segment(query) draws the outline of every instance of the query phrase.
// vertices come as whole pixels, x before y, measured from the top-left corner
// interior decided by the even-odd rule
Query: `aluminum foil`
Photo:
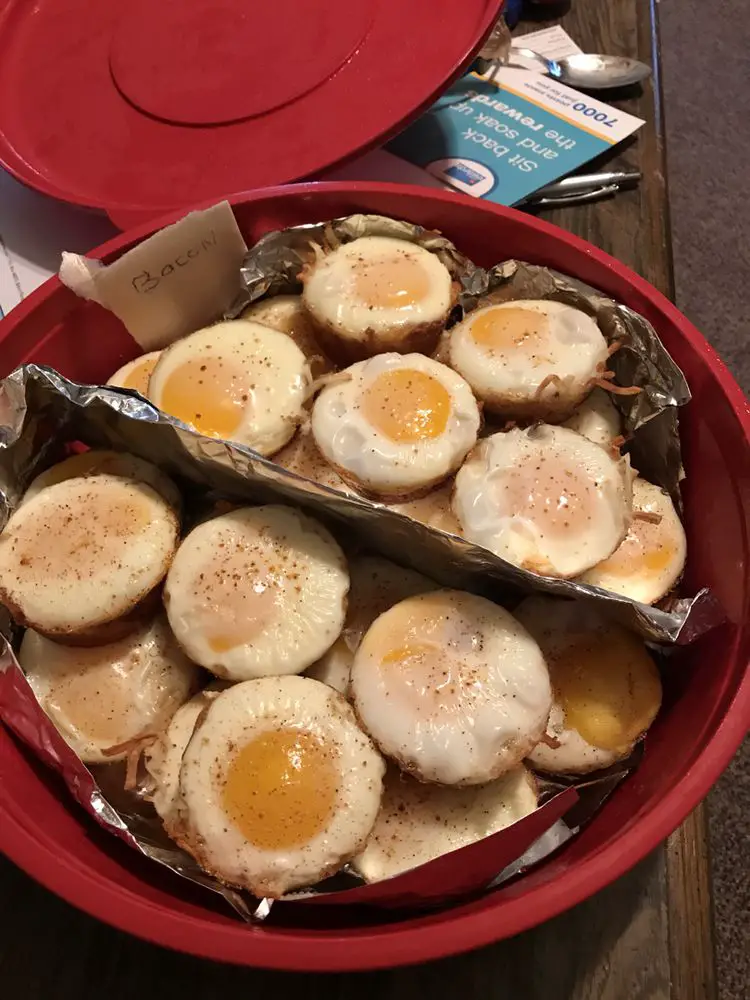
[[[637,395],[613,395],[612,399],[622,416],[627,451],[635,468],[645,478],[667,490],[681,509],[679,484],[684,477],[680,447],[678,409],[690,401],[691,395],[683,374],[661,343],[653,327],[644,317],[608,298],[589,286],[550,269],[517,261],[508,261],[490,270],[488,294],[482,299],[481,304],[522,299],[548,299],[564,303],[589,314],[596,320],[608,343],[621,345],[609,360],[618,385],[642,387]]]
[[[101,826],[134,849],[178,875],[217,894],[246,922],[259,923],[270,917],[272,907],[316,903],[416,909],[438,905],[500,885],[524,873],[564,845],[597,810],[634,765],[634,758],[581,782],[540,779],[540,806],[535,812],[502,831],[403,874],[369,885],[349,867],[306,892],[293,894],[278,901],[256,899],[249,894],[229,888],[200,868],[193,858],[169,840],[143,791],[145,780],[134,792],[124,790],[125,767],[118,763],[86,767],[67,744],[40,707],[17,662],[9,642],[0,635],[0,716],[13,732],[62,777],[76,802]]]
[[[330,249],[363,236],[389,236],[415,243],[437,254],[461,289],[451,322],[456,322],[475,307],[492,302],[526,298],[553,299],[574,306],[595,318],[609,344],[621,346],[610,359],[618,384],[640,386],[638,395],[613,397],[623,417],[627,446],[634,467],[647,479],[667,490],[681,510],[679,484],[684,477],[679,437],[678,408],[691,400],[686,380],[660,340],[652,325],[642,316],[583,283],[553,270],[510,259],[488,270],[476,266],[441,234],[413,224],[372,215],[358,215],[266,233],[247,253],[241,269],[243,289],[226,316],[233,319],[249,304],[267,296],[300,292],[298,277],[304,266],[315,260],[315,246]],[[377,512],[374,546],[399,562],[406,562],[435,579],[503,600],[513,587],[525,593],[535,591],[596,602],[614,617],[652,641],[688,643],[725,618],[715,599],[705,590],[692,597],[670,597],[664,608],[650,607],[590,585],[542,577],[518,568],[480,547],[408,519],[380,504],[353,497],[348,489],[349,502],[359,506],[352,516],[361,521],[366,506]]]
[[[715,623],[720,617],[708,594],[678,600],[670,612],[643,606],[597,589],[532,575],[457,537],[432,529],[384,506],[304,480],[242,446],[203,437],[157,409],[133,391],[74,383],[49,368],[26,364],[0,383],[0,516],[4,525],[31,478],[62,455],[65,443],[76,442],[128,451],[153,462],[173,477],[190,496],[205,500],[209,494],[237,501],[293,503],[327,523],[338,536],[416,568],[440,583],[511,601],[532,590],[594,601],[656,642],[686,642]],[[563,297],[593,313],[610,340],[622,340],[617,372],[622,381],[643,384],[644,392],[623,409],[640,471],[674,491],[682,473],[675,409],[690,398],[683,379],[646,320],[562,275],[512,261],[487,271],[474,266],[442,236],[407,223],[362,215],[266,235],[248,254],[242,272],[246,290],[233,307],[233,315],[260,296],[297,290],[297,273],[312,253],[310,242],[331,246],[361,235],[379,233],[415,241],[439,254],[460,287],[456,319],[488,296]],[[7,642],[0,645],[0,712],[11,729],[62,775],[75,798],[105,827],[142,853],[184,877],[220,893],[244,920],[267,918],[271,905],[231,890],[201,871],[191,858],[165,838],[155,813],[142,796],[123,793],[114,764],[89,770],[67,746],[39,707]],[[519,838],[517,855],[497,857],[500,876],[493,870],[484,883],[498,884],[556,849],[589,819],[634,762],[630,760],[611,772],[575,785],[578,802],[573,813],[550,814],[550,827],[526,843]],[[341,895],[339,884],[317,886],[316,899]],[[557,782],[557,793],[544,808],[552,805],[565,792]],[[417,902],[412,892],[407,905]]]
[[[307,891],[292,894],[279,901],[253,898],[250,894],[230,888],[202,870],[195,860],[168,838],[145,793],[149,781],[142,770],[136,790],[125,790],[125,769],[122,763],[86,767],[69,747],[39,705],[18,664],[9,641],[0,634],[0,716],[6,725],[64,780],[72,796],[97,823],[132,848],[180,876],[221,896],[241,919],[255,924],[268,918],[273,907],[314,903],[330,905],[371,905],[399,909],[416,909],[434,906],[501,885],[527,871],[563,846],[594,814],[641,757],[639,749],[629,759],[587,779],[539,779],[539,809],[502,831],[398,876],[369,885],[350,867]]]
[[[230,888],[202,870],[195,860],[167,837],[148,797],[149,780],[142,766],[135,790],[125,788],[126,771],[123,762],[86,766],[64,740],[40,706],[13,652],[13,642],[21,636],[5,612],[0,623],[0,719],[48,765],[60,774],[73,797],[97,823],[137,851],[180,876],[220,895],[245,922],[263,922],[271,913],[272,900],[258,900],[247,893]],[[518,873],[519,866],[538,862],[572,835],[563,818],[571,807],[581,805],[576,790],[548,784],[543,787],[539,810],[510,827],[456,853],[462,857],[445,856],[403,875],[369,886],[351,868],[304,893],[296,894],[273,905],[308,903],[325,899],[330,903],[354,903],[411,908],[435,905],[468,893],[474,893]],[[82,391],[83,420],[58,408],[60,384],[50,397],[34,391],[35,383],[29,379],[24,383],[29,391],[22,428],[15,438],[3,427],[0,455],[6,512],[12,509],[31,475],[38,471],[41,461],[31,461],[38,429],[56,427],[41,453],[43,464],[60,457],[71,440],[96,445],[100,437],[91,433],[90,414],[96,414],[95,393]],[[216,503],[216,495],[207,482],[204,489],[191,489],[186,477],[182,477],[188,524],[201,516]],[[6,402],[16,383],[0,387]],[[15,470],[12,460],[14,453],[21,466]],[[104,435],[110,444],[112,440],[104,428]],[[279,499],[273,492],[267,499]]]
[[[252,920],[261,902],[228,888],[204,872],[191,857],[177,847],[166,837],[154,810],[139,795],[124,791],[125,774],[120,764],[86,766],[66,743],[38,703],[16,659],[9,640],[0,634],[0,717],[16,736],[33,749],[37,756],[61,776],[73,797],[99,825],[139,852],[189,880],[220,894],[244,920]]]
[[[251,478],[245,461],[225,452],[218,441],[205,442],[190,431],[166,421],[137,395],[119,391],[74,385],[50,370],[27,366],[0,384],[0,401],[9,422],[0,428],[0,492],[6,517],[13,510],[31,477],[62,456],[69,442],[120,447],[149,458],[176,477],[185,494],[188,521],[201,517],[219,496],[248,500],[302,500],[304,505],[320,514],[307,486],[276,482],[263,459]],[[559,781],[543,783],[540,809],[506,830],[398,877],[368,886],[351,869],[302,894],[274,903],[274,907],[326,902],[330,905],[355,903],[409,909],[433,906],[501,884],[556,851],[599,807],[603,797],[628,773],[628,761],[614,775],[604,773],[593,796],[586,781],[581,792]],[[271,900],[259,900],[228,887],[206,873],[181,849],[167,838],[145,792],[145,781],[133,792],[125,790],[125,773],[122,763],[87,767],[64,741],[38,703],[14,655],[11,640],[19,637],[6,613],[0,627],[7,638],[0,637],[0,719],[64,780],[75,800],[102,826],[133,848],[178,875],[219,894],[244,921],[259,922],[272,914]],[[369,547],[372,538],[361,535],[348,516],[336,521],[352,542]]]
[[[534,575],[461,538],[429,527],[381,504],[319,485],[285,470],[246,447],[201,436],[177,420],[160,412],[136,393],[110,387],[79,385],[46,367],[25,364],[0,383],[0,396],[9,422],[0,428],[0,516],[6,519],[29,480],[44,465],[59,431],[69,440],[80,440],[91,445],[128,451],[154,463],[172,476],[219,492],[233,501],[276,502],[282,498],[309,511],[337,531],[352,532],[367,539],[368,547],[402,564],[406,564],[442,584],[480,594],[502,603],[518,599],[521,594],[537,591],[592,601],[651,641],[687,643],[722,619],[719,607],[705,590],[694,597],[676,599],[670,611],[649,607],[595,587]]]
[[[459,285],[459,306],[469,309],[489,289],[489,273],[474,264],[440,233],[414,224],[381,216],[360,214],[325,222],[304,225],[267,233],[248,251],[241,268],[242,290],[225,317],[234,318],[251,303],[265,296],[298,292],[300,288],[298,276],[305,265],[315,260],[314,245],[329,250],[364,236],[380,236],[406,240],[436,254]]]

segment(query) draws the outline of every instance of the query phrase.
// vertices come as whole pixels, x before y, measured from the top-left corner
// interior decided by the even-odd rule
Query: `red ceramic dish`
[[[106,210],[119,226],[137,215],[151,219],[171,209],[234,191],[284,183],[315,174],[384,142],[425,110],[469,65],[500,14],[501,0],[326,0],[297,0],[293,3],[248,4],[245,0],[135,0],[125,4],[69,0],[62,6],[52,0],[0,2],[0,163],[24,183],[61,200]]]
[[[341,970],[394,966],[448,955],[514,935],[549,918],[589,896],[629,869],[671,832],[706,794],[736,750],[750,723],[750,579],[750,413],[747,402],[720,359],[690,323],[645,281],[594,247],[540,220],[459,195],[387,184],[307,184],[235,197],[235,213],[249,243],[270,229],[360,211],[383,213],[439,228],[480,264],[490,264],[510,255],[556,267],[606,291],[648,317],[687,376],[695,398],[683,413],[686,523],[690,545],[687,587],[712,586],[730,620],[674,658],[663,712],[650,733],[647,754],[637,774],[620,786],[593,822],[558,854],[522,879],[472,902],[417,916],[343,907],[278,907],[282,919],[272,926],[247,928],[204,897],[93,827],[68,799],[63,788],[0,728],[0,849],[48,887],[99,918],[158,943],[215,959],[292,970]],[[23,303],[0,326],[0,368],[4,373],[25,360],[49,363],[81,381],[104,379],[134,349],[128,338],[106,338],[118,328],[98,307],[78,300],[53,278]],[[109,259],[151,232],[145,226],[103,246],[98,255]]]

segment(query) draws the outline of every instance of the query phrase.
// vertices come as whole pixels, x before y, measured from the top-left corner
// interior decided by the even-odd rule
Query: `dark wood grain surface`
[[[333,998],[357,995],[362,1000],[406,1000],[423,995],[435,1000],[506,998],[519,1000],[714,1000],[715,990],[705,815],[699,809],[665,845],[601,894],[538,929],[473,954],[412,969],[361,975],[306,977],[218,966],[157,948],[106,927],[56,899],[7,862],[0,858],[0,997],[7,1000],[145,1000],[177,997],[196,1000],[244,996]],[[621,259],[666,293],[672,293],[672,275],[658,71],[638,95],[620,95],[619,105],[648,121],[635,140],[608,155],[608,162],[640,168],[645,179],[638,189],[597,204],[555,210],[545,216],[586,238]],[[562,21],[571,35],[587,50],[629,54],[651,63],[657,50],[654,22],[655,0],[576,0]]]
[[[654,66],[654,77],[641,88],[618,96],[615,91],[600,96],[646,121],[646,125],[633,137],[586,166],[585,170],[631,168],[641,170],[645,180],[637,187],[607,200],[544,212],[545,218],[589,240],[630,266],[666,294],[672,293],[672,268],[663,126],[663,111],[661,101],[655,0],[574,0],[571,9],[560,21],[568,32],[586,51],[634,56]],[[534,30],[541,25],[525,22],[518,31]]]
[[[634,56],[654,66],[654,77],[636,95],[614,103],[647,121],[631,142],[620,145],[600,161],[601,166],[641,169],[644,179],[638,187],[606,201],[550,211],[544,217],[587,239],[627,264],[671,298],[673,286],[666,157],[660,72],[657,0],[577,0],[561,20],[567,31],[587,51]],[[653,858],[652,879],[644,898],[644,906],[654,911],[648,920],[659,927],[658,962],[666,972],[669,996],[674,1000],[713,1000],[716,994],[708,836],[705,808],[701,805]],[[638,938],[630,928],[621,942],[632,947],[628,971],[651,960],[650,949],[641,952]],[[628,996],[625,985],[631,978],[627,974],[617,998]],[[526,32],[539,26],[526,23],[519,29]]]

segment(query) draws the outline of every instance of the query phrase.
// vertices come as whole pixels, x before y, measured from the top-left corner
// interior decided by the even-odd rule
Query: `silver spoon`
[[[548,59],[530,49],[514,47],[511,51],[511,59],[516,55],[535,62],[549,76],[575,88],[587,90],[608,89],[628,86],[646,79],[651,73],[651,69],[648,65],[631,58],[619,56],[579,53],[556,60]]]

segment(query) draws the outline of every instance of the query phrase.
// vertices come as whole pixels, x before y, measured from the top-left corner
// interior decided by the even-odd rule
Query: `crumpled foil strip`
[[[367,902],[360,892],[367,885],[351,867],[304,892],[295,893],[280,901],[257,899],[245,892],[232,889],[201,869],[194,859],[168,838],[144,791],[145,781],[134,792],[124,789],[124,768],[119,764],[86,766],[68,745],[40,706],[16,659],[10,642],[0,633],[0,716],[8,727],[64,780],[72,796],[99,825],[142,854],[180,876],[221,896],[243,921],[253,923],[265,921],[275,905],[299,902],[309,903],[322,896],[341,896],[346,890],[358,889],[356,904]],[[577,796],[571,804],[557,809],[557,815],[565,810],[565,816],[552,822],[537,839],[488,883],[487,888],[495,888],[540,862],[567,842],[594,813],[641,757],[637,749],[631,758],[588,780],[574,781],[540,779],[540,805],[553,804],[555,797],[574,786]],[[439,890],[429,878],[430,898],[420,902],[419,892],[412,889],[394,903],[374,903],[398,909],[435,905]],[[387,881],[372,886],[380,892]]]
[[[259,905],[258,901],[225,886],[204,872],[188,854],[178,848],[167,838],[153,809],[137,795],[124,791],[124,771],[116,764],[88,768],[67,744],[38,703],[16,659],[9,640],[0,633],[0,719],[48,765],[62,777],[73,797],[100,826],[146,856],[193,882],[220,894],[242,919],[252,920]]]
[[[459,286],[458,305],[451,320],[456,321],[472,309],[490,302],[524,299],[553,299],[578,308],[595,318],[608,342],[622,345],[610,360],[619,385],[638,385],[642,390],[638,395],[612,397],[622,415],[632,464],[645,478],[667,490],[681,510],[679,484],[684,477],[679,438],[678,409],[691,399],[685,378],[661,342],[652,325],[644,317],[579,281],[546,268],[514,260],[505,261],[488,270],[476,266],[441,234],[411,223],[378,216],[361,214],[267,233],[248,251],[241,269],[243,288],[226,316],[236,318],[248,305],[266,296],[300,292],[300,271],[314,261],[319,248],[330,249],[364,236],[386,236],[412,242],[437,254]],[[463,566],[470,574],[476,590],[499,599],[509,584],[525,592],[537,591],[603,603],[611,614],[652,641],[688,643],[725,618],[714,597],[704,590],[691,598],[669,598],[669,610],[650,607],[590,585],[544,578],[520,569],[479,547],[411,521],[414,545],[442,553],[455,555],[448,575],[417,565],[417,554],[388,543],[388,554],[448,583]],[[398,514],[370,501],[353,498],[349,501],[381,511],[385,533],[400,533]],[[461,573],[457,586],[466,586],[467,573]]]
[[[502,603],[534,591],[591,601],[651,641],[687,643],[723,619],[717,604],[706,590],[691,598],[675,599],[670,611],[654,608],[591,586],[536,575],[507,563],[487,550],[458,537],[435,530],[381,504],[330,489],[285,470],[246,447],[199,435],[177,420],[162,413],[136,393],[105,386],[86,386],[74,383],[49,368],[28,364],[10,374],[0,385],[0,401],[7,415],[7,423],[0,427],[0,515],[4,523],[32,476],[48,463],[52,440],[61,428],[69,440],[79,439],[87,444],[127,451],[153,462],[169,474],[223,494],[229,499],[276,503],[282,499],[303,508],[338,530],[359,532],[368,542],[369,547],[401,564],[405,563],[441,584],[478,593]]]
[[[248,305],[263,296],[299,292],[298,276],[304,267],[315,260],[315,247],[330,250],[364,236],[386,237],[406,240],[436,254],[460,286],[458,303],[463,308],[470,308],[488,289],[488,272],[474,264],[440,233],[414,224],[375,215],[355,215],[327,222],[308,224],[267,233],[248,251],[241,268],[242,290],[226,314],[227,318],[234,318]]]
[[[239,499],[298,500],[320,514],[305,487],[301,490],[293,483],[276,483],[274,467],[260,459],[262,472],[251,484],[247,475],[246,456],[233,456],[221,442],[202,439],[187,429],[166,421],[137,395],[71,383],[49,370],[26,365],[0,385],[0,397],[6,413],[15,412],[16,419],[0,427],[0,496],[5,517],[12,511],[31,477],[61,455],[64,444],[73,441],[126,449],[158,462],[163,470],[175,476],[185,490],[197,494],[187,508],[199,511],[216,492]],[[9,728],[64,779],[72,795],[100,825],[146,856],[181,876],[220,895],[243,920],[258,923],[272,913],[271,900],[259,900],[228,887],[202,870],[193,859],[165,836],[160,821],[144,795],[124,790],[124,773],[118,764],[86,766],[67,745],[38,703],[17,662],[10,641],[17,631],[4,613],[0,627],[0,663],[0,717]],[[569,825],[560,819],[542,837],[491,881],[493,887],[516,875],[560,847],[572,834]],[[311,903],[312,897],[364,886],[361,879],[350,870],[297,897]],[[546,801],[565,788],[564,784],[548,783],[542,787]],[[337,527],[351,528],[350,517],[338,519]],[[629,771],[627,764],[618,770],[618,782]],[[603,783],[608,793],[614,785],[610,776]],[[601,800],[599,795],[592,800],[592,816]],[[418,898],[411,896],[408,906],[419,906]],[[323,503],[330,491],[320,488]],[[365,534],[367,547],[373,541]]]
[[[86,766],[69,746],[40,706],[14,654],[11,640],[19,631],[4,613],[0,625],[0,719],[49,766],[61,776],[73,797],[99,825],[142,854],[180,876],[221,896],[242,920],[253,923],[263,922],[271,914],[273,900],[256,899],[248,893],[233,889],[203,870],[194,859],[166,836],[160,820],[150,804],[147,791],[148,781],[142,769],[138,787],[133,791],[125,789],[125,771],[122,763]],[[541,837],[523,850],[523,854],[490,881],[493,887],[551,853],[571,837],[570,829],[561,817],[570,806],[558,805],[551,819],[552,826],[545,828],[539,812],[539,828],[544,831]],[[294,894],[281,902],[312,902],[317,896],[341,895],[344,890],[360,889],[356,903],[366,902],[360,891],[368,887],[357,873],[348,867],[343,872],[304,892]],[[419,889],[389,905],[414,907],[434,905],[439,890],[430,879],[430,900],[420,901]],[[566,788],[563,784],[546,783],[541,790],[541,804],[549,803]],[[515,838],[511,832],[510,851],[514,850]],[[486,856],[491,865],[496,858],[494,853]],[[573,807],[580,810],[581,802],[576,800]],[[379,893],[386,883],[378,883]],[[505,847],[506,856],[514,857]]]

